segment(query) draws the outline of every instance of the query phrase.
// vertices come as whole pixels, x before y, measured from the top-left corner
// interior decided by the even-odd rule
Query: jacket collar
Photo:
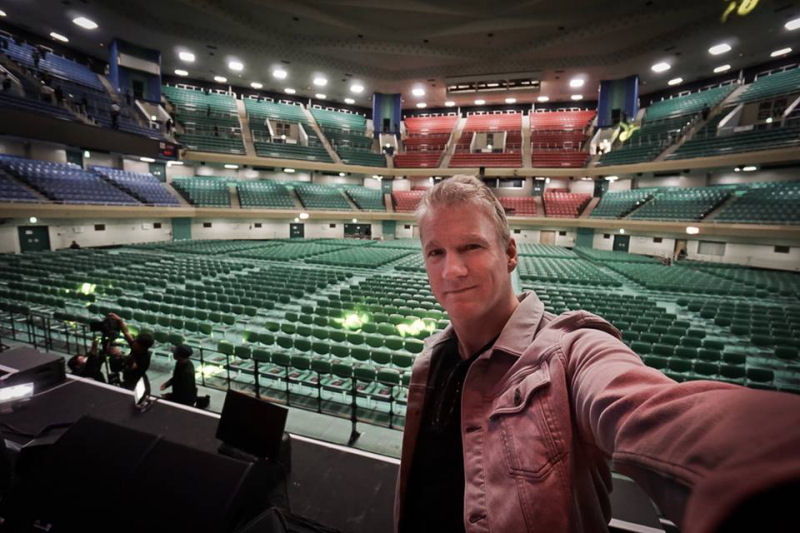
[[[518,357],[530,346],[536,333],[544,312],[544,305],[533,292],[525,291],[518,296],[520,304],[507,322],[490,351],[499,350]],[[451,338],[455,333],[453,326],[449,324],[444,330],[427,338],[425,342],[426,349],[433,350],[440,344]]]

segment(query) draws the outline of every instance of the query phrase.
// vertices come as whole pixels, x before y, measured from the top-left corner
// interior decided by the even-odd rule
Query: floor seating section
[[[403,140],[403,151],[394,156],[394,166],[402,168],[415,168],[438,167],[444,149],[459,119],[455,114],[445,116],[421,117],[407,117],[404,121],[407,136]]]
[[[518,147],[521,140],[521,113],[498,113],[496,114],[474,114],[468,116],[464,125],[461,136],[457,144],[455,152],[450,160],[449,166],[454,168],[463,167],[520,167],[522,164],[520,151]],[[507,140],[511,135],[512,143],[512,151],[502,151],[497,147],[490,152],[470,152],[470,144],[474,133],[484,133],[507,132]]]
[[[651,264],[660,263],[660,259],[651,256],[632,253],[581,247],[579,246],[574,248],[574,252],[580,257],[602,264],[610,262],[639,263],[644,263]]]
[[[747,189],[736,192],[736,199],[725,207],[714,219],[720,222],[735,222],[753,224],[800,224],[800,182],[782,182],[755,184]]]
[[[393,191],[392,196],[396,211],[405,211],[407,212],[416,210],[417,207],[425,191]]]
[[[530,114],[532,161],[533,167],[554,168],[562,167],[579,168],[584,166],[589,154],[580,150],[587,137],[586,131],[595,116],[596,111],[558,111],[536,112]]]
[[[535,216],[537,213],[537,206],[533,197],[509,197],[501,196],[497,198],[506,211],[507,215],[512,216]]]
[[[333,162],[330,156],[317,135],[301,105],[250,98],[245,98],[244,102],[257,155],[263,157],[326,162]],[[293,133],[292,126],[302,128],[308,143],[303,145],[300,135]]]
[[[546,189],[542,197],[546,217],[577,218],[592,198],[591,194],[562,192],[548,192]]]
[[[578,258],[578,255],[572,250],[560,246],[536,243],[517,243],[518,256],[523,256],[540,257],[562,259],[573,259]]]
[[[151,174],[146,174],[131,172],[100,166],[93,166],[89,169],[145,204],[161,206],[179,206],[180,202],[165,186],[161,181]]]
[[[384,192],[380,189],[374,189],[361,186],[351,185],[344,188],[347,195],[360,209],[366,211],[385,211],[384,198]]]
[[[277,181],[267,180],[242,180],[236,183],[241,208],[261,208],[284,209],[293,209],[296,207],[295,202],[289,191],[283,183]]]
[[[141,203],[136,199],[122,190],[102,179],[96,174],[69,163],[57,163],[32,160],[6,155],[0,155],[0,169],[34,189],[53,202],[71,203],[135,205]]]
[[[673,188],[656,192],[652,198],[630,214],[628,218],[647,220],[675,220],[698,221],[704,218],[729,197],[731,189],[719,187],[697,187],[695,188]]]
[[[622,191],[613,191],[604,193],[599,202],[588,216],[596,218],[622,218],[652,198],[654,193],[661,189],[655,188],[644,188]]]
[[[190,204],[200,207],[231,207],[230,195],[228,187],[228,179],[221,177],[206,177],[194,176],[196,177],[178,178],[172,179],[172,185]]]
[[[520,278],[525,281],[535,281],[558,284],[563,283],[572,283],[584,285],[605,286],[618,286],[622,284],[603,271],[592,262],[578,257],[566,258],[560,258],[529,256],[525,255],[518,258],[518,265]]]
[[[6,174],[3,170],[0,170],[0,202],[38,202],[42,201],[32,190],[10,176]],[[2,164],[0,161],[0,168]]]
[[[341,189],[337,187],[328,185],[296,182],[293,187],[304,207],[308,209],[343,210],[352,210],[351,206],[344,197]]]
[[[383,155],[372,151],[373,139],[367,136],[366,125],[366,118],[359,114],[336,110],[313,107],[310,110],[321,130],[339,156],[344,164],[384,167],[387,161]]]
[[[797,95],[800,91],[800,68],[796,67],[784,71],[764,76],[760,76],[752,83],[746,86],[737,96],[734,100],[734,103],[742,103],[760,101],[787,95]]]
[[[226,153],[243,155],[245,152],[235,98],[229,94],[167,86],[162,86],[162,94],[174,105],[176,125],[183,129],[182,133],[178,128],[177,140],[190,150]]]

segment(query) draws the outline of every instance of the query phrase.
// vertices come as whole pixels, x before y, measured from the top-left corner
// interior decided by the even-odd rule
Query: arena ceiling
[[[369,106],[371,92],[402,92],[406,108],[423,101],[430,107],[441,107],[447,99],[465,106],[480,98],[491,104],[513,97],[519,102],[532,102],[541,94],[555,101],[569,101],[572,94],[581,94],[585,100],[595,99],[599,80],[640,74],[642,94],[666,89],[669,80],[679,77],[688,82],[713,76],[713,68],[730,64],[727,76],[736,76],[738,69],[770,61],[770,52],[793,45],[797,55],[800,32],[785,29],[785,22],[800,17],[800,1],[761,0],[747,16],[731,15],[725,24],[720,21],[728,0],[635,0],[625,1],[569,0],[560,2],[460,0],[304,0],[282,1],[230,0],[148,0],[132,1],[84,0],[0,0],[0,8],[7,13],[6,21],[47,37],[53,30],[69,38],[69,46],[106,61],[109,42],[115,37],[162,52],[162,71],[171,74],[177,69],[188,71],[189,77],[209,80],[221,75],[236,86],[259,82],[265,90],[282,91],[289,86],[305,97],[322,92],[331,102],[353,97],[356,104]],[[479,93],[448,94],[446,87],[460,81],[464,85],[476,80],[500,83],[499,87]],[[529,79],[542,82],[540,88],[521,87],[513,91],[501,88],[505,79]],[[77,16],[91,18],[100,27],[86,31],[71,22]],[[716,44],[729,43],[731,50],[715,57],[707,49]],[[651,66],[664,61],[672,67],[661,74],[652,71]],[[181,51],[193,52],[195,61],[189,64],[178,58]],[[233,59],[245,65],[241,73],[230,70],[227,65]],[[284,80],[277,79],[271,74],[277,66],[288,72]],[[575,77],[585,79],[584,87],[572,88],[568,82]],[[312,79],[321,76],[327,79],[325,87],[314,86]],[[356,94],[349,89],[354,83],[364,86],[364,92]],[[426,90],[422,97],[411,94],[414,87]]]

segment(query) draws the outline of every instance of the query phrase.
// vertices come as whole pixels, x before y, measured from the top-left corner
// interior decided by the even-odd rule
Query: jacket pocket
[[[550,379],[549,370],[546,363],[531,372],[505,391],[493,402],[490,420],[499,432],[507,465],[510,473],[535,478],[544,478],[562,455],[552,436],[551,429],[553,423],[551,410],[548,404],[549,399]]]

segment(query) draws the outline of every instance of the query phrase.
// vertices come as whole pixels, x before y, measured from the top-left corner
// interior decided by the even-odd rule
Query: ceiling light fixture
[[[309,218],[309,214],[306,212],[302,212],[298,215],[301,220],[305,220]]]
[[[725,64],[717,67],[713,69],[714,74],[715,73],[722,73],[727,71],[730,70],[731,66],[729,64]]]
[[[226,164],[225,163],[224,168],[228,169],[232,169],[232,170],[240,168],[235,164]]]
[[[700,231],[701,230],[697,227],[693,226],[689,226],[685,228],[685,232],[690,235],[695,235],[699,233]]]
[[[486,103],[484,99],[476,99],[474,102],[475,105],[483,105]]]
[[[34,216],[30,216],[32,217],[29,217],[29,222],[32,224],[34,224],[38,222],[38,218]]]
[[[195,55],[192,53],[187,51],[183,51],[179,53],[179,57],[182,61],[191,63],[195,61]]]
[[[774,51],[770,53],[770,57],[777,57],[788,54],[792,52],[792,48],[788,47],[787,47]]]
[[[0,17],[6,17],[7,15],[6,11],[0,10]]]
[[[275,68],[272,72],[272,76],[277,79],[285,79],[288,75],[287,71],[285,69],[281,68]]]
[[[537,101],[542,103],[547,102],[550,100],[548,96],[539,96],[538,98],[537,96]]]
[[[752,165],[747,165],[749,166],[744,166],[742,170],[746,172],[750,172],[758,170],[757,169],[757,167]]]
[[[284,89],[284,92],[287,94],[294,95],[296,92],[297,91],[293,88],[288,87]]]
[[[150,163],[155,163],[155,159],[154,158],[146,157],[141,157],[139,158],[141,162]]]
[[[174,69],[174,74],[180,76],[185,77],[189,75],[188,71],[181,69],[176,69],[175,71]]]
[[[251,82],[250,85],[252,88],[257,89],[261,89],[263,88],[263,84],[259,82]]]
[[[420,102],[416,104],[417,109],[418,108],[423,109],[427,107],[427,104],[424,102]]]
[[[323,100],[327,98],[326,94],[320,93],[316,93],[315,96],[315,98],[319,99],[323,99]]]
[[[784,26],[786,30],[792,31],[797,29],[800,28],[800,18],[796,18],[786,22]]]
[[[355,100],[351,98],[345,98],[344,100],[345,104],[351,105],[355,104]]]
[[[239,72],[243,70],[244,66],[243,63],[237,60],[232,60],[228,62],[228,68],[233,71]]]
[[[447,107],[453,107],[457,104],[453,101],[447,101],[443,104]]]
[[[341,177],[345,177],[346,175],[346,173],[344,172],[339,172],[339,176]]]
[[[416,87],[412,89],[412,94],[416,97],[421,97],[425,95],[426,93],[424,88],[420,87]]]
[[[313,83],[314,85],[319,87],[323,87],[327,85],[328,81],[325,77],[319,76],[318,76],[313,79]]]
[[[69,40],[67,37],[56,32],[52,32],[48,35],[50,35],[50,37],[56,40],[67,43]]]
[[[98,26],[97,23],[85,17],[81,16],[73,19],[73,23],[85,29],[89,30],[93,30],[99,27]]]
[[[671,68],[671,65],[665,62],[660,62],[651,66],[651,70],[657,73],[665,72]]]
[[[364,87],[362,84],[358,83],[353,83],[350,87],[350,91],[353,93],[358,94],[362,93],[364,91]]]
[[[214,76],[214,81],[215,81],[219,83],[226,83],[228,79],[222,76]]]
[[[579,101],[583,99],[583,95],[579,94],[573,94],[575,95],[571,95],[571,99],[575,101]]]
[[[668,85],[671,86],[677,85],[683,82],[683,78],[679,77],[675,78],[674,78],[668,81]]]
[[[731,50],[731,46],[725,42],[709,47],[708,52],[712,55],[720,55],[727,52]]]
[[[570,88],[579,88],[584,86],[585,82],[586,81],[582,78],[572,78],[569,83]]]
[[[295,169],[293,168],[285,168],[282,170],[286,173],[295,173]]]
[[[505,99],[505,103],[508,104],[513,104],[517,102],[516,98],[510,97]]]

